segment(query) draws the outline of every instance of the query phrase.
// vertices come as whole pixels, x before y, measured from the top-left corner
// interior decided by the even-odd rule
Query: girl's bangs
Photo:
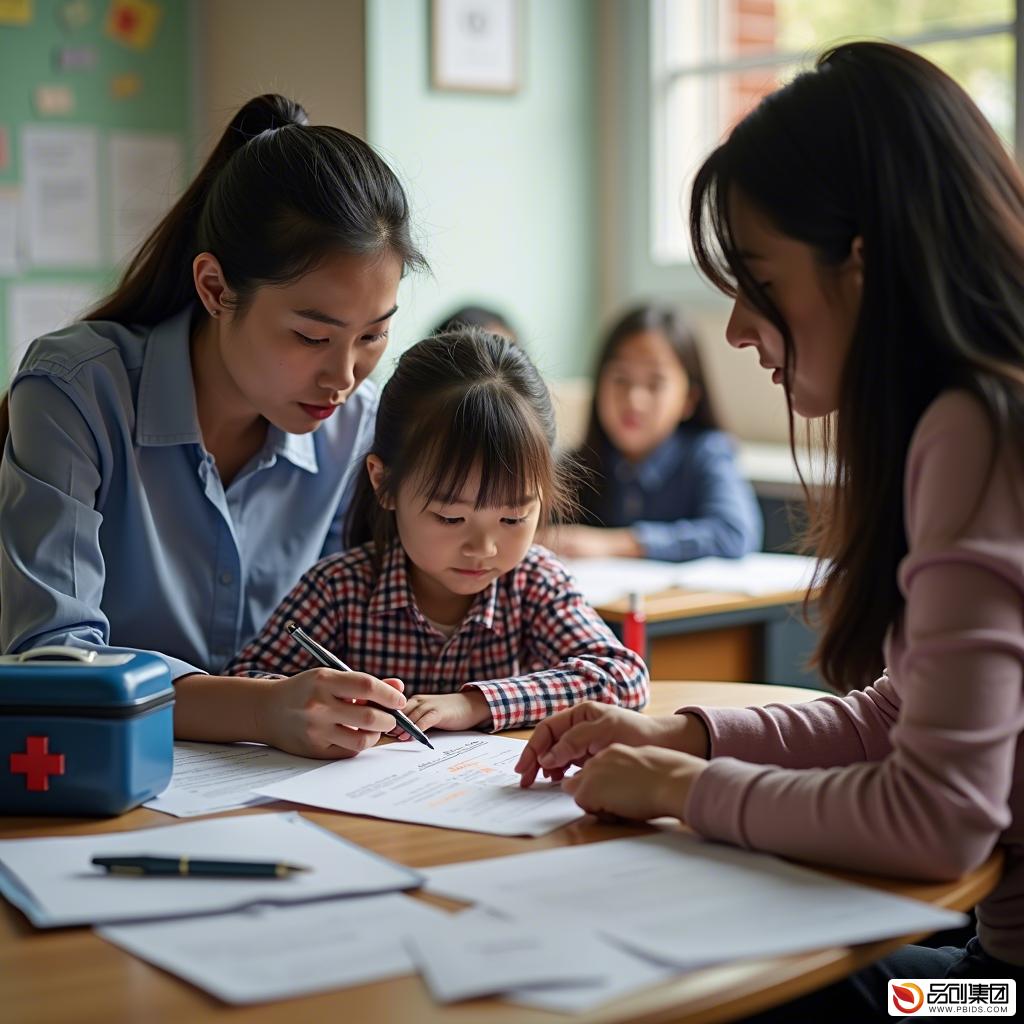
[[[519,399],[510,402],[508,392],[487,394],[488,389],[480,388],[462,396],[454,409],[445,401],[424,428],[424,433],[432,439],[418,457],[417,490],[426,503],[437,502],[448,504],[461,500],[473,501],[475,508],[519,508],[551,491],[555,464],[547,443]],[[467,482],[479,472],[479,485],[475,497],[464,494]]]

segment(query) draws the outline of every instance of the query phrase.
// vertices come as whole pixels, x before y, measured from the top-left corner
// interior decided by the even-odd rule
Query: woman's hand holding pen
[[[285,679],[268,682],[257,712],[257,733],[264,742],[291,753],[307,757],[333,759],[349,757],[376,744],[382,734],[394,728],[394,719],[382,711],[364,705],[366,700],[373,700],[387,708],[402,709],[406,702],[402,692],[403,684],[397,679],[381,680],[369,674],[354,672],[348,673],[326,668],[314,668]]]

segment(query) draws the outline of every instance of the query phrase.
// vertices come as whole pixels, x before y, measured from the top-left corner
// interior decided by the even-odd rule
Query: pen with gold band
[[[354,672],[351,668],[307,634],[293,621],[288,621],[284,627],[294,640],[323,666],[346,672]],[[430,749],[434,749],[424,733],[406,716],[401,712],[384,706],[372,700],[366,700],[365,704],[393,717],[400,728]]]
[[[92,858],[92,864],[105,868],[109,874],[144,876],[197,876],[285,878],[293,874],[310,870],[304,866],[285,863],[219,860],[178,856],[173,857],[144,855],[125,856],[98,856]]]

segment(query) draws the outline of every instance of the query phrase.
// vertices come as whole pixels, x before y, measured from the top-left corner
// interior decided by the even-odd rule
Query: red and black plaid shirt
[[[456,692],[473,685],[483,693],[490,707],[494,731],[531,725],[564,708],[588,699],[633,708],[643,707],[649,694],[647,669],[641,657],[622,646],[605,623],[585,601],[567,570],[547,549],[534,544],[518,566],[490,584],[477,598],[450,639],[429,623],[416,604],[408,578],[405,551],[397,544],[388,551],[379,574],[374,568],[369,544],[322,560],[304,575],[270,618],[260,634],[243,649],[225,671],[230,675],[294,674],[314,666],[312,659],[285,631],[285,622],[294,619],[305,631],[355,669],[381,677],[400,677],[408,694]]]

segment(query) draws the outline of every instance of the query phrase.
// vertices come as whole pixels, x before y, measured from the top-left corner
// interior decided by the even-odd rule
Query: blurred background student
[[[475,305],[465,305],[454,310],[438,323],[431,333],[436,334],[450,333],[461,328],[479,328],[485,331],[503,336],[514,342],[518,341],[517,332],[505,316],[492,308]]]
[[[609,331],[598,358],[592,407],[585,440],[575,454],[585,473],[579,496],[579,523],[547,531],[543,541],[564,557],[645,557],[669,561],[683,561],[706,556],[739,557],[760,547],[763,523],[752,488],[738,473],[733,440],[719,429],[693,333],[678,313],[669,307],[643,305],[626,313]]]

